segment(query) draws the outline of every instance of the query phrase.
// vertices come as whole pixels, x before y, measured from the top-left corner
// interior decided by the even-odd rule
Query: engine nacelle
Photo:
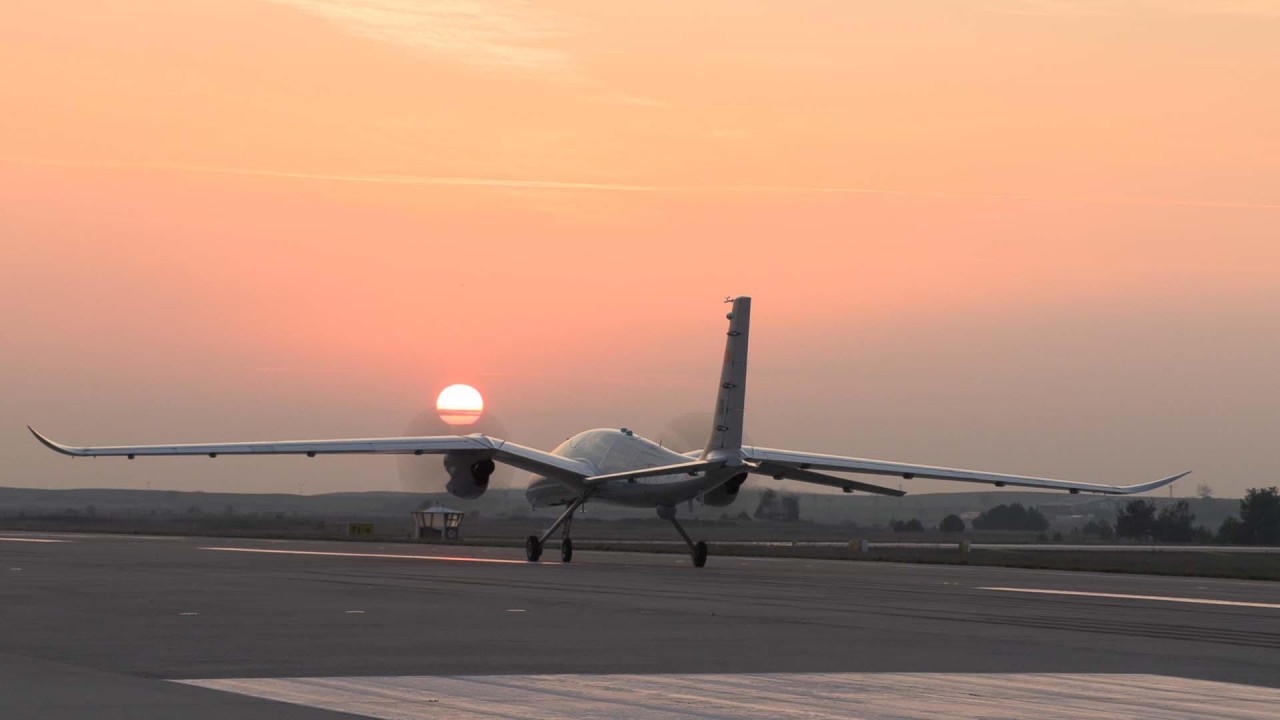
[[[705,505],[717,507],[729,506],[737,497],[741,487],[748,477],[748,473],[742,473],[733,477],[718,487],[705,493],[702,500]]]
[[[490,455],[483,452],[448,452],[444,458],[444,466],[450,478],[446,486],[447,491],[458,498],[473,499],[480,497],[486,491],[495,468],[495,464]]]

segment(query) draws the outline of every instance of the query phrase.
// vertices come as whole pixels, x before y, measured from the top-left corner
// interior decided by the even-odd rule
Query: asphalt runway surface
[[[523,562],[523,550],[420,545],[6,533],[0,544],[0,718],[140,718],[689,717],[1274,717],[1280,702],[1280,583],[973,567],[715,556],[699,571],[682,555],[577,552],[573,564]]]

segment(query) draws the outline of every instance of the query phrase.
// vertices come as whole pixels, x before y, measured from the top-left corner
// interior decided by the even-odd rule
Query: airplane
[[[625,429],[592,429],[576,434],[548,453],[484,434],[293,441],[89,447],[70,447],[54,442],[27,426],[37,440],[56,452],[77,457],[122,456],[131,459],[140,456],[300,455],[345,454],[441,454],[449,479],[445,488],[456,497],[473,500],[485,492],[498,462],[532,473],[525,495],[533,507],[564,506],[562,513],[541,535],[530,535],[526,541],[526,560],[538,562],[546,542],[561,529],[560,558],[567,564],[572,558],[571,528],[573,515],[589,500],[629,506],[655,508],[660,518],[670,521],[688,546],[694,567],[704,567],[708,556],[707,543],[693,540],[675,517],[678,505],[696,500],[719,508],[733,502],[750,474],[881,495],[902,496],[906,492],[827,473],[849,473],[952,481],[1127,496],[1152,490],[1184,478],[1186,472],[1143,484],[1120,486],[1011,475],[743,445],[751,298],[727,298],[729,326],[709,440],[704,448],[681,454]]]

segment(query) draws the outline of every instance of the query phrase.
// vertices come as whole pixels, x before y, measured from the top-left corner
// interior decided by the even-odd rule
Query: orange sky
[[[1005,0],[624,2],[463,0],[136,0],[114,3],[19,0],[0,24],[0,368],[4,384],[1,484],[265,491],[395,489],[394,464],[371,458],[133,463],[54,458],[24,435],[27,422],[73,444],[396,434],[451,381],[477,385],[514,440],[547,448],[584,426],[625,425],[657,435],[669,417],[710,407],[721,349],[724,294],[756,297],[748,432],[761,444],[1109,482],[1135,482],[1189,468],[1224,496],[1278,480],[1280,339],[1280,1]]]

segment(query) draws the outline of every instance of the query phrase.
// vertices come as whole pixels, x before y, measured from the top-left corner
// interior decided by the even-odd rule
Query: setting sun
[[[475,423],[480,417],[484,408],[484,401],[478,390],[466,384],[453,384],[442,390],[437,399],[436,408],[444,422],[451,425],[469,425]]]

